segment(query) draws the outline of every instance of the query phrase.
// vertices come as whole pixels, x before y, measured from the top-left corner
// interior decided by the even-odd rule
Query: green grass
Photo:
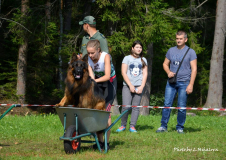
[[[63,135],[63,127],[57,115],[51,114],[50,115],[26,116],[5,116],[0,122],[0,159],[6,160],[11,159],[19,160],[20,159],[30,160],[37,159],[83,159],[112,159],[116,160],[121,159],[197,159],[226,159],[226,117],[208,116],[187,116],[185,127],[185,134],[178,134],[175,129],[177,119],[177,115],[171,115],[167,133],[154,133],[160,125],[161,116],[140,116],[136,127],[138,131],[137,133],[130,133],[127,128],[125,132],[119,133],[114,132],[120,125],[120,121],[113,126],[111,134],[110,141],[111,150],[104,154],[88,148],[90,144],[82,143],[81,145],[81,149],[77,154],[71,155],[64,154],[63,141],[58,139]],[[112,116],[112,121],[113,121],[119,116]],[[82,139],[93,140],[89,136]]]

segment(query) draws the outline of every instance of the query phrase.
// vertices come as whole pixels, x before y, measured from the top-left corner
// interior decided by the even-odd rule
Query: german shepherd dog
[[[101,110],[105,110],[105,101],[101,92],[101,90],[98,86],[96,82],[89,76],[88,67],[88,55],[84,56],[83,59],[78,59],[76,54],[74,53],[73,53],[71,61],[70,61],[67,73],[67,76],[65,80],[65,85],[66,83],[64,96],[58,105],[57,103],[56,106],[61,106],[74,105],[75,107],[84,108],[96,109]]]

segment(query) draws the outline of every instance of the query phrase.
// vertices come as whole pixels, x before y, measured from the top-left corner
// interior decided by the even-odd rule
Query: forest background
[[[162,66],[167,50],[171,47],[176,45],[175,40],[175,35],[177,30],[182,29],[188,33],[188,40],[187,45],[196,51],[198,58],[198,71],[193,93],[189,96],[187,106],[194,107],[200,107],[204,106],[207,100],[209,85],[210,65],[213,48],[214,34],[215,29],[217,0],[38,0],[0,0],[0,99],[2,103],[57,104],[63,96],[64,92],[64,81],[69,60],[73,52],[78,53],[84,33],[82,27],[78,24],[85,16],[90,15],[95,16],[97,23],[97,28],[107,39],[110,51],[116,70],[118,83],[117,94],[117,98],[113,104],[121,104],[121,90],[122,86],[121,65],[122,60],[125,55],[129,55],[133,41],[139,40],[143,43],[145,56],[148,60],[149,66],[148,80],[146,86],[146,90],[142,100],[142,105],[155,105],[162,106],[164,99],[164,93],[167,77]],[[216,108],[220,108],[225,106],[226,102],[225,84],[221,86],[222,98],[222,104],[209,107]],[[221,83],[226,79],[225,65],[218,69],[222,74]]]

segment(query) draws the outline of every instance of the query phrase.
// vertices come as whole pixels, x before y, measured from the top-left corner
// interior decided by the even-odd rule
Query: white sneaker
[[[184,134],[183,129],[179,129],[176,131],[180,134]]]
[[[155,132],[158,133],[163,132],[167,132],[167,129],[163,127],[159,127],[157,131]]]

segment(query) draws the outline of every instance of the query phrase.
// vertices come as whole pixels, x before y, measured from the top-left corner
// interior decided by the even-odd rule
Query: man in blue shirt
[[[178,31],[176,35],[176,40],[177,46],[170,48],[167,53],[163,64],[163,68],[168,76],[168,78],[170,78],[174,77],[179,66],[187,50],[189,51],[188,52],[183,61],[179,70],[177,74],[177,79],[176,83],[171,83],[167,82],[165,90],[165,97],[164,106],[167,107],[172,107],[174,99],[177,93],[178,93],[178,102],[177,106],[180,107],[186,107],[187,97],[189,93],[190,95],[193,91],[193,87],[197,72],[197,56],[194,50],[190,49],[188,50],[189,47],[185,45],[188,39],[185,31]],[[171,109],[167,109],[165,107],[162,111],[161,127],[156,131],[157,133],[162,132],[166,132],[167,130],[167,124],[169,120],[170,116]],[[186,118],[186,109],[179,109],[178,112],[176,129],[178,133],[183,133],[184,125]]]

